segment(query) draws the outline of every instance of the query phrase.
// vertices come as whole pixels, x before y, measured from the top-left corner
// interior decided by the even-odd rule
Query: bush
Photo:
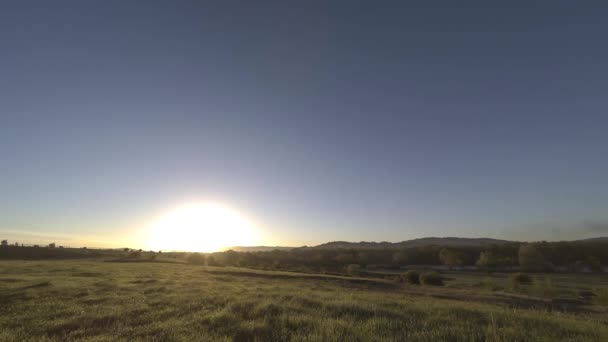
[[[192,253],[194,254],[189,255],[187,260],[188,260],[189,263],[197,265],[204,265],[205,263],[205,256],[201,254],[197,253]]]
[[[532,280],[530,276],[525,273],[519,272],[517,273],[511,274],[509,278],[512,285],[516,286],[519,285],[527,285],[532,284]]]
[[[597,288],[593,290],[595,297],[594,295],[593,301],[595,304],[608,306],[608,288]]]
[[[442,286],[444,285],[442,276],[436,272],[427,272],[429,273],[425,273],[420,276],[420,281],[423,285]]]
[[[420,284],[420,273],[414,270],[409,270],[411,271],[408,271],[402,275],[402,281],[407,283],[410,284]]]
[[[481,287],[490,291],[494,291],[502,289],[501,288],[501,287],[493,278],[489,277],[485,277],[484,279],[480,281],[478,285]]]

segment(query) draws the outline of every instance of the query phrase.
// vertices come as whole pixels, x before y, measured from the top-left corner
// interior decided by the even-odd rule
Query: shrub
[[[356,264],[349,264],[346,268],[346,273],[351,276],[355,276],[359,275],[360,271],[360,265]]]
[[[187,260],[188,260],[189,263],[199,265],[204,265],[205,263],[205,256],[201,254],[197,253],[192,253],[194,254],[189,255]]]
[[[528,285],[532,284],[532,280],[530,276],[527,274],[520,272],[512,274],[509,277],[509,279],[513,288],[517,288],[520,285]]]
[[[608,288],[597,288],[593,290],[595,297],[592,299],[595,304],[608,306]]]
[[[481,287],[490,291],[494,291],[502,289],[501,288],[501,287],[493,278],[489,277],[485,277],[484,279],[480,281],[478,285]]]
[[[414,270],[410,270],[408,271],[402,275],[402,281],[407,283],[410,284],[420,284],[420,273]]]
[[[129,254],[129,258],[136,259],[138,259],[141,255],[141,253],[136,251],[134,251]]]
[[[420,282],[424,285],[442,286],[444,285],[442,276],[436,272],[427,272],[429,273],[425,273],[420,276]]]

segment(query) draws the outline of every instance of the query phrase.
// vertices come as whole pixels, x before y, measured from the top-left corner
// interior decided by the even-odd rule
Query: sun
[[[148,244],[151,250],[212,252],[219,251],[232,246],[250,246],[258,243],[258,235],[253,224],[237,211],[221,204],[205,202],[185,205],[169,211],[156,220],[150,228]]]

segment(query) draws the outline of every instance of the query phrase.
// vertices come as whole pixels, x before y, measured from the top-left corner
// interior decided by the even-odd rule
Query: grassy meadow
[[[0,261],[0,341],[268,341],[272,340],[317,341],[496,341],[533,340],[608,341],[608,312],[605,306],[591,303],[557,307],[550,301],[535,296],[511,294],[478,286],[481,279],[455,275],[442,287],[408,285],[390,280],[303,274],[287,272],[259,271],[240,268],[199,266],[190,264],[153,262],[117,263],[92,260],[65,260],[61,261]],[[606,279],[593,279],[606,288]]]

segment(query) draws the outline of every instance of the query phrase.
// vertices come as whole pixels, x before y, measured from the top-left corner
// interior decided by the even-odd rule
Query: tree
[[[394,252],[392,259],[394,261],[392,262],[398,265],[407,265],[409,261],[409,259],[408,254],[404,251]]]
[[[218,264],[213,256],[209,255],[206,259],[206,265],[211,266],[217,266]]]
[[[57,245],[53,242],[54,243],[51,243],[47,246],[50,248],[55,248],[56,246]]]
[[[421,284],[425,285],[442,286],[444,285],[442,276],[436,272],[428,272],[421,275],[420,276],[420,280]]]
[[[524,270],[533,271],[540,271],[546,268],[547,264],[546,260],[542,254],[531,244],[522,244],[519,249],[518,254],[518,260],[520,265]]]
[[[455,250],[450,249],[446,248],[442,248],[439,253],[439,260],[451,270],[453,266],[460,265],[464,264],[461,255]]]
[[[597,273],[601,273],[602,271],[602,267],[599,261],[599,259],[593,256],[589,256],[586,263],[591,271]]]
[[[481,251],[479,258],[476,263],[476,267],[487,269],[492,269],[503,266],[507,266],[511,263],[509,258],[500,257],[492,251]]]
[[[2,246],[8,246],[8,240],[2,240],[0,244]]]
[[[351,264],[356,262],[356,258],[351,254],[349,253],[346,253],[338,255],[335,258],[336,261],[341,264]]]
[[[205,257],[203,254],[197,253],[192,253],[188,258],[188,262],[192,264],[203,265],[205,264]]]

